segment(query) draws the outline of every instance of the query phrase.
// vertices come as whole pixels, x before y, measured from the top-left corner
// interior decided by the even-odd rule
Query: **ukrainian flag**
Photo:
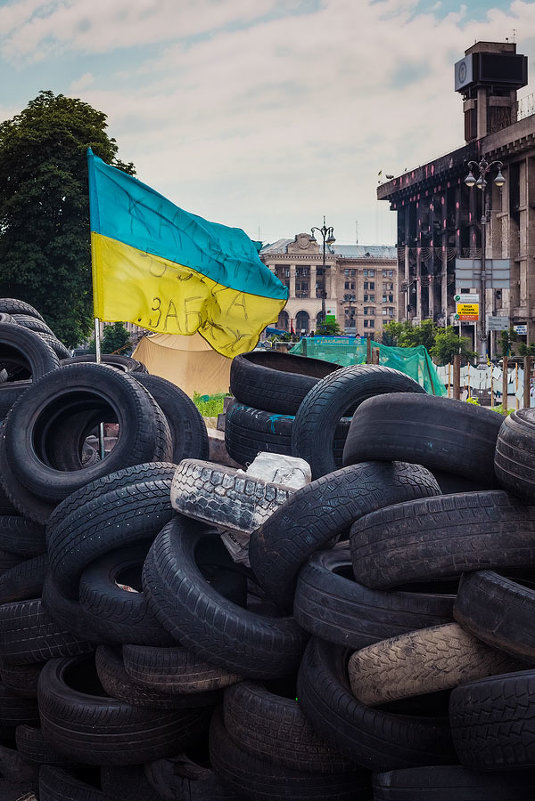
[[[152,189],[126,173],[103,162],[88,148],[88,158],[94,311],[95,317],[107,321],[128,321],[155,332],[190,335],[198,331],[215,350],[228,357],[253,350],[262,330],[269,324],[276,321],[288,298],[288,290],[260,260],[256,246],[242,230],[211,222],[183,210]]]

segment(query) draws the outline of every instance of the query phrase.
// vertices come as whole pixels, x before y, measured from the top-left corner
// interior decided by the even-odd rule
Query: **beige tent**
[[[213,349],[198,333],[190,336],[163,334],[150,334],[141,339],[132,356],[146,366],[150,373],[165,378],[178,386],[191,398],[196,392],[202,395],[211,395],[229,391],[231,359],[224,357]]]

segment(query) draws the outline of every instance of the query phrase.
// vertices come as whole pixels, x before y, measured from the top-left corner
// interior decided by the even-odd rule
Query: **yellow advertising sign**
[[[458,315],[464,316],[466,315],[479,317],[479,303],[456,303],[456,310]]]

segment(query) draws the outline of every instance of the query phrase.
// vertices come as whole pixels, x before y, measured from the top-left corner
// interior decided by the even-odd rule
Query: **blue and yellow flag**
[[[106,321],[128,321],[155,332],[190,335],[198,331],[215,350],[228,357],[253,350],[262,330],[269,324],[276,321],[288,298],[288,290],[260,260],[256,246],[242,230],[211,222],[183,210],[152,189],[126,173],[103,162],[88,148],[90,214],[94,307],[94,316]]]

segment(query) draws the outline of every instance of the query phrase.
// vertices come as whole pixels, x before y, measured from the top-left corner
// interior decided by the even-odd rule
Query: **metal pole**
[[[321,308],[322,324],[325,324],[326,314],[326,238],[325,221],[324,217],[324,225],[321,232],[323,239],[322,263],[323,271],[323,280],[322,301]]]
[[[488,204],[487,199],[487,191],[485,187],[483,202],[483,211],[481,219],[482,242],[481,265],[481,277],[480,320],[480,341],[478,349],[479,355],[479,364],[486,364],[487,360],[487,342],[486,319],[486,235],[487,213]]]
[[[95,349],[96,363],[101,364],[101,352],[100,329],[100,320],[96,316],[94,320],[95,332]],[[99,433],[98,437],[99,443],[99,455],[102,460],[105,458],[104,423],[100,422],[98,429]]]

